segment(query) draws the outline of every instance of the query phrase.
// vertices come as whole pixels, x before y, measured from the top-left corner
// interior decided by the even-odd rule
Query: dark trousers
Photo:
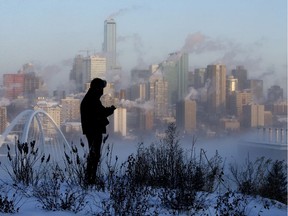
[[[87,158],[87,162],[86,175],[85,177],[88,184],[94,184],[96,180],[96,175],[97,169],[101,154],[102,135],[102,133],[95,133],[91,134],[86,134],[87,139],[88,141],[89,149],[89,153]]]

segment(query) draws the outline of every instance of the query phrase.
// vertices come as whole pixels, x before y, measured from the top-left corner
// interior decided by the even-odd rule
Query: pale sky
[[[169,53],[177,51],[185,51],[190,52],[190,68],[206,67],[210,63],[225,63],[230,69],[240,64],[246,66],[250,78],[262,78],[286,88],[287,78],[287,0],[173,0],[42,0],[0,0],[0,74],[17,72],[26,63],[31,62],[36,65],[40,72],[57,68],[56,76],[68,78],[73,58],[78,54],[87,55],[82,50],[91,50],[90,54],[102,51],[104,20],[112,16],[117,24],[117,34],[118,42],[117,49],[119,65],[128,73],[132,67],[147,67],[151,64],[161,62],[166,59]]]

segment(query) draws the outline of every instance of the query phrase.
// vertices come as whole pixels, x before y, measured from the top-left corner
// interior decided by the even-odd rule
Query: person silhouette
[[[88,141],[89,153],[87,159],[87,166],[85,172],[85,180],[88,185],[95,184],[96,179],[96,175],[98,164],[100,159],[101,153],[102,136],[106,133],[106,127],[109,123],[107,117],[113,114],[113,113],[116,108],[115,106],[108,107],[104,107],[101,102],[100,99],[103,94],[103,90],[106,86],[107,82],[99,78],[96,78],[91,81],[89,89],[81,102],[80,107],[82,130]]]

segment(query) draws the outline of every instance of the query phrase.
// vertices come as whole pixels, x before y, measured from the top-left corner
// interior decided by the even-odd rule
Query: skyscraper
[[[206,68],[197,68],[196,70],[195,68],[194,75],[194,87],[197,89],[203,87],[204,87],[206,79]]]
[[[232,71],[232,76],[233,74],[234,78],[238,79],[238,84],[239,90],[243,90],[247,88],[248,88],[247,71],[244,67],[245,66],[237,66],[235,70],[234,68]]]
[[[168,113],[168,83],[165,79],[160,71],[156,71],[150,78],[149,81],[150,89],[149,87],[150,96],[150,100],[153,101],[154,105],[154,109],[155,115],[156,118],[167,117]]]
[[[113,18],[108,18],[110,19],[105,20],[104,25],[104,36],[103,51],[106,56],[107,60],[107,70],[110,70],[116,68],[116,23]]]
[[[233,99],[233,97],[235,93],[238,89],[238,79],[236,79],[232,76],[227,76],[226,83],[226,109],[227,113],[231,114],[231,109],[234,107],[231,107],[231,102]]]
[[[102,79],[105,79],[106,71],[106,58],[104,57],[98,56],[92,55],[94,56],[89,56],[85,58],[84,59],[84,68],[83,85],[85,85],[85,83],[90,83],[94,78],[98,77]]]
[[[251,90],[253,96],[253,100],[258,103],[263,103],[264,98],[263,97],[263,80],[253,79],[251,79],[247,82],[249,83],[249,87]]]
[[[76,92],[80,92],[84,90],[83,81],[83,77],[84,63],[84,59],[82,55],[77,55],[74,59],[73,65],[72,69],[70,73],[70,80],[75,82],[75,90]]]
[[[243,106],[246,105],[250,104],[252,101],[252,94],[250,90],[248,89],[241,91],[236,91],[231,94],[228,103],[229,103],[228,106],[229,110],[227,110],[230,115],[234,115],[241,119],[242,119],[243,113]]]
[[[207,91],[208,97],[208,110],[210,113],[221,114],[225,113],[226,109],[226,66],[224,65],[218,64],[216,65],[208,65],[207,68],[207,79],[209,80],[208,93]]]
[[[163,71],[164,77],[168,82],[168,104],[170,105],[174,105],[179,101],[183,100],[186,97],[187,93],[188,86],[187,77],[189,65],[189,60],[188,55],[189,54],[185,53],[175,52],[177,53],[171,53],[166,61],[160,65]]]

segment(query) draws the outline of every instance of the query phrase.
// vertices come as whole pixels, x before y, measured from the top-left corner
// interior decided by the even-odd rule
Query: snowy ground
[[[270,150],[266,149],[259,149],[248,151],[246,147],[237,141],[235,141],[235,138],[212,140],[204,140],[198,139],[195,148],[196,152],[203,148],[208,157],[213,156],[217,150],[224,159],[226,164],[232,162],[242,163],[249,151],[249,155],[253,157],[265,156],[269,156],[273,159],[283,159],[287,161],[287,152],[274,153]],[[75,215],[74,213],[62,211],[47,211],[43,210],[35,198],[27,198],[19,195],[19,197],[14,198],[19,201],[17,207],[20,207],[19,212],[14,215],[21,216],[70,216]],[[263,201],[259,198],[247,198],[248,203],[246,207],[246,213],[249,215],[278,216],[287,216],[287,206],[279,203],[273,205],[268,209],[263,208]],[[86,212],[95,213],[101,208],[101,200],[110,198],[107,192],[92,190],[88,192],[87,198],[88,204],[84,210],[76,215],[90,215]],[[113,144],[113,154],[118,156],[122,161],[126,160],[129,155],[136,152],[138,141],[107,141]],[[217,193],[206,196],[206,201],[212,205],[204,212],[200,213],[196,215],[215,215],[215,211],[213,207],[216,203],[217,197]],[[151,198],[150,202],[155,204],[157,207],[160,215],[167,215],[171,214],[167,209],[163,208],[156,198]],[[11,183],[6,173],[1,168],[0,173],[0,179],[2,182]],[[183,141],[183,149],[191,150],[191,142],[187,141]],[[0,160],[2,164],[7,160],[5,155],[0,155]],[[153,139],[146,140],[142,140],[145,144],[149,145]],[[191,213],[184,212],[182,215],[190,215]]]

